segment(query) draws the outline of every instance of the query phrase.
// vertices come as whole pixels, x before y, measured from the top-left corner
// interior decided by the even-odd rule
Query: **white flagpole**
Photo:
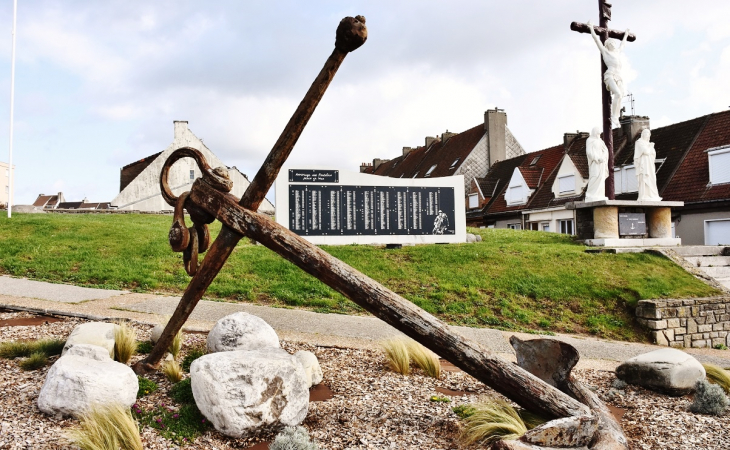
[[[13,131],[14,101],[15,59],[16,37],[17,0],[15,0],[13,2],[14,7],[13,14],[12,40],[11,79],[10,108],[10,120],[9,143],[9,166],[8,170],[9,178],[9,186],[7,212],[8,218],[11,218],[12,203],[14,189],[13,191],[14,174],[12,161],[13,141]]]

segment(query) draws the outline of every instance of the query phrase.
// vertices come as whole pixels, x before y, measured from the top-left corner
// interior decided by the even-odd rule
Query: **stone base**
[[[585,245],[592,246],[615,247],[642,247],[665,246],[681,246],[681,238],[656,238],[630,239],[610,238],[608,239],[588,239],[584,241]]]

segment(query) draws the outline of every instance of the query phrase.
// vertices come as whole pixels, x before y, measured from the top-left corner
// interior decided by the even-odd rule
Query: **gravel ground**
[[[452,411],[452,407],[477,400],[481,396],[498,395],[461,371],[443,372],[440,381],[419,375],[402,376],[388,371],[383,357],[378,350],[312,346],[306,343],[282,342],[283,347],[290,352],[303,349],[316,353],[324,372],[324,382],[334,393],[334,399],[311,403],[304,425],[323,449],[460,449],[460,421]],[[612,388],[614,374],[603,361],[592,368],[589,361],[583,361],[575,373],[577,377],[596,390],[609,405],[624,410],[621,423],[634,449],[730,449],[730,438],[725,432],[730,425],[730,415],[718,417],[696,415],[688,412],[690,397],[671,398],[632,386],[619,390]],[[0,360],[0,449],[72,449],[63,436],[77,421],[46,416],[37,409],[36,400],[49,367],[32,372],[19,370],[17,361]],[[60,322],[34,326],[0,327],[0,341],[49,337],[65,338],[82,319],[66,319]],[[229,439],[211,430],[183,448],[188,449],[246,449],[261,441],[271,440],[272,436],[265,434],[247,439]],[[159,373],[149,376],[161,385],[158,391],[139,400],[139,405],[145,409],[162,404],[176,406],[167,395],[170,385]],[[179,447],[159,436],[156,430],[145,427],[141,432],[145,449],[167,449]],[[436,387],[469,393],[451,398],[451,403],[430,402],[430,397],[438,394]],[[205,338],[203,334],[187,334],[186,347],[202,344]],[[140,340],[148,338],[150,326],[135,324]],[[0,320],[31,316],[29,313],[0,313]]]

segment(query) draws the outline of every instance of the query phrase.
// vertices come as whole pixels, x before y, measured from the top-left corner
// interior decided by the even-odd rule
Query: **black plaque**
[[[312,183],[339,183],[339,170],[318,170],[296,169],[289,169],[289,182]]]
[[[619,236],[633,236],[646,235],[646,221],[644,213],[619,213]]]
[[[339,235],[444,235],[455,234],[455,204],[453,187],[403,187],[379,186],[301,185],[291,184],[289,188],[289,216],[290,230],[300,235],[334,236]]]

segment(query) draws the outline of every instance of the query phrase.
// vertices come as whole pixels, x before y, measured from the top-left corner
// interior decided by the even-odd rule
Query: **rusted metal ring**
[[[224,171],[218,169],[214,170],[208,165],[207,161],[201,152],[190,147],[183,147],[174,151],[165,162],[162,168],[160,178],[160,187],[161,193],[165,201],[171,206],[175,207],[177,203],[178,199],[172,192],[168,182],[169,173],[171,168],[174,163],[183,158],[189,157],[195,160],[203,175],[203,179],[209,184],[215,188],[228,193],[232,188],[232,181],[225,177]]]

